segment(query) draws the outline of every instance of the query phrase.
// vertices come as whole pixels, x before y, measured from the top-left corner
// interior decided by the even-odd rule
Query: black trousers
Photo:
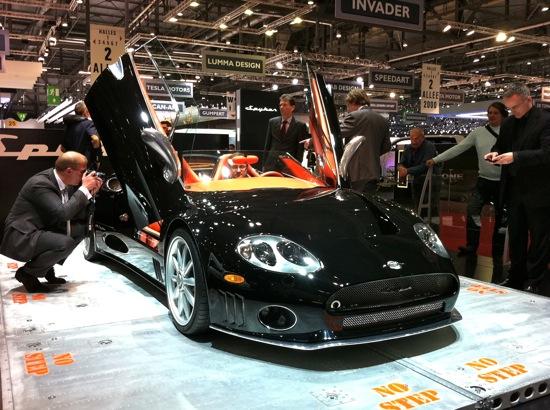
[[[71,237],[65,234],[48,231],[42,231],[38,240],[35,253],[29,261],[24,266],[24,271],[36,277],[44,277],[51,267],[67,258],[78,244],[84,238],[85,229],[85,225],[77,225],[75,224],[71,226]]]
[[[550,260],[550,206],[533,207],[524,203],[521,193],[520,181],[512,183],[509,190],[508,211],[509,249],[511,264],[509,279],[511,288],[522,289],[530,282],[542,281],[549,274],[548,267]]]
[[[350,183],[351,189],[361,192],[371,193],[375,193],[378,189],[377,182],[376,180],[370,180],[365,179],[361,180],[353,181]]]
[[[498,205],[499,199],[500,185],[500,181],[494,181],[479,177],[474,191],[467,206],[466,246],[474,252],[466,256],[466,272],[467,276],[473,276],[477,263],[477,250],[479,246],[479,242],[481,226],[481,212],[484,205],[489,204],[493,204],[495,213],[495,222],[492,235],[493,282],[499,282],[502,278],[502,259],[504,248],[505,232],[502,228],[502,207]]]

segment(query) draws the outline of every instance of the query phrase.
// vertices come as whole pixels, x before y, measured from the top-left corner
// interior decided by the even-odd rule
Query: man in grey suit
[[[264,152],[267,152],[267,158],[264,164],[264,169],[273,169],[277,159],[277,152],[287,152],[301,162],[304,150],[304,142],[308,137],[307,128],[305,124],[296,120],[293,115],[295,108],[295,101],[293,97],[284,93],[280,98],[279,106],[281,115],[270,119],[268,124]]]
[[[60,156],[55,163],[55,168],[51,168],[34,175],[27,181],[19,193],[6,219],[4,236],[0,248],[0,253],[17,260],[27,262],[17,270],[15,277],[29,293],[50,291],[37,279],[44,276],[49,284],[64,284],[66,279],[55,277],[53,266],[67,257],[85,235],[86,210],[91,199],[101,186],[102,180],[96,176],[95,172],[86,173],[87,161],[85,156],[77,152],[69,151]]]
[[[354,149],[353,153],[344,154],[350,160],[346,162],[346,178],[350,183],[352,189],[365,192],[374,192],[377,188],[377,183],[381,175],[380,164],[380,156],[389,151],[391,146],[389,134],[389,123],[384,117],[370,109],[370,100],[365,90],[361,89],[353,89],[347,94],[346,101],[348,113],[343,119],[340,125],[341,135],[345,139],[346,145],[345,150]]]

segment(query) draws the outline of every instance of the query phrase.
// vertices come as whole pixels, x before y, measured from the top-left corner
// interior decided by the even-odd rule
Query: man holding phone
[[[503,102],[512,114],[502,124],[498,139],[491,151],[484,158],[494,164],[502,166],[501,180],[502,184],[501,192],[507,205],[508,213],[509,248],[511,267],[507,285],[514,288],[537,292],[545,279],[550,281],[550,185],[547,180],[550,173],[550,113],[534,106],[528,87],[522,84],[512,84],[503,95]]]
[[[0,253],[17,260],[27,262],[17,270],[15,277],[29,293],[51,291],[45,286],[37,278],[44,277],[49,284],[63,284],[67,280],[56,277],[53,266],[66,258],[83,238],[86,232],[86,219],[87,209],[91,199],[100,188],[103,181],[97,177],[95,171],[87,172],[87,160],[85,156],[72,150],[62,154],[55,162],[55,167],[40,172],[29,179],[19,193],[5,221],[4,237],[0,245]]]

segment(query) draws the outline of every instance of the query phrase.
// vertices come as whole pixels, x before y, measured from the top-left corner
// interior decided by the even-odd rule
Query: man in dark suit
[[[267,152],[267,158],[264,164],[264,169],[273,169],[276,163],[277,157],[277,152],[287,152],[301,163],[304,150],[304,142],[308,137],[307,128],[305,124],[296,120],[293,116],[295,108],[295,101],[293,97],[284,93],[280,98],[279,106],[281,115],[270,119],[268,124],[264,152]]]
[[[340,126],[341,136],[346,139],[346,151],[354,147],[355,151],[350,160],[346,170],[351,188],[358,191],[371,192],[376,191],[381,172],[380,167],[380,156],[388,152],[391,147],[389,132],[389,123],[382,115],[370,109],[370,100],[365,90],[361,89],[353,89],[347,94],[346,101],[348,114],[344,117]],[[362,136],[361,140],[355,140],[360,136]]]
[[[25,288],[28,292],[49,292],[48,288],[39,281],[37,277],[43,277],[51,284],[64,284],[66,279],[55,277],[53,266],[67,257],[84,236],[85,230],[86,211],[90,200],[102,184],[101,178],[96,177],[95,172],[86,173],[87,161],[85,156],[76,152],[70,151],[61,155],[55,162],[55,167],[35,174],[25,184],[19,193],[6,219],[4,236],[0,246],[0,253],[17,260],[27,262],[17,270],[15,277]]]
[[[550,279],[549,267],[550,259],[550,185],[547,180],[550,173],[550,113],[534,106],[528,87],[522,84],[512,84],[503,95],[503,101],[507,108],[511,110],[512,115],[503,121],[497,141],[491,152],[485,155],[485,159],[495,164],[502,165],[501,180],[501,188],[508,212],[509,250],[511,267],[507,285],[514,288],[537,292],[540,284],[544,281]]]

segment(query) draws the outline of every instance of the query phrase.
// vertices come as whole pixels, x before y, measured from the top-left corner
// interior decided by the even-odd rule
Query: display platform
[[[526,402],[544,406],[550,392],[550,299],[461,277],[461,292],[456,306],[464,318],[453,326],[421,335],[372,344],[312,351],[295,351],[240,339],[213,331],[201,338],[190,339],[178,333],[172,324],[165,306],[136,283],[141,283],[131,272],[116,273],[119,268],[107,261],[96,264],[84,261],[80,246],[57,271],[58,276],[66,276],[68,283],[47,294],[27,294],[13,277],[17,265],[0,255],[0,283],[2,300],[0,350],[3,409],[217,409],[349,409],[501,409]]]

